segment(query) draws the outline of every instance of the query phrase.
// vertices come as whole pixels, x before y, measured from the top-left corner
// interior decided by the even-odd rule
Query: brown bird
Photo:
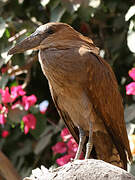
[[[101,159],[107,162],[125,169],[127,168],[127,160],[132,160],[126,128],[124,120],[124,111],[122,102],[115,76],[109,64],[99,56],[99,49],[94,44],[92,40],[84,36],[65,23],[48,23],[37,28],[35,32],[11,49],[10,48],[9,54],[19,53],[29,49],[35,49],[39,50],[39,60],[44,74],[48,80],[51,93],[53,100],[60,115],[71,133],[79,145],[75,158],[75,159],[79,159],[82,149],[86,149],[85,158],[94,158]]]

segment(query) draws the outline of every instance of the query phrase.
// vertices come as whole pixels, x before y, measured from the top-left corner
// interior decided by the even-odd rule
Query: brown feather
[[[39,49],[39,59],[43,72],[48,79],[52,97],[60,115],[71,133],[77,142],[79,142],[78,127],[84,130],[86,136],[89,136],[90,121],[93,125],[93,149],[90,156],[98,158],[123,168],[126,169],[127,163],[127,159],[126,152],[128,155],[128,159],[132,160],[126,128],[124,120],[124,111],[122,103],[122,99],[118,90],[117,82],[114,74],[109,64],[99,56],[99,49],[96,47],[91,39],[85,37],[68,25],[63,23],[48,23],[38,28],[32,35],[10,50],[9,54],[19,53],[25,50],[34,48]]]

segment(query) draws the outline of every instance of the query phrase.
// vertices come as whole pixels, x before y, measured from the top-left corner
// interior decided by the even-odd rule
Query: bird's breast
[[[79,49],[75,48],[59,49],[53,48],[49,48],[51,49],[44,49],[39,52],[39,60],[43,71],[48,80],[54,83],[61,87],[66,86],[80,86],[80,84],[85,82],[87,77],[86,76],[86,72],[84,75],[83,71],[84,72],[86,67],[85,58],[82,62],[82,58],[80,58]],[[82,75],[83,72],[83,76]]]

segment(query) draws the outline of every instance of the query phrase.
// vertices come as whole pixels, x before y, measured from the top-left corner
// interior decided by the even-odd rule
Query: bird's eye
[[[54,30],[50,28],[47,30],[48,35],[49,34],[53,34],[54,32]]]

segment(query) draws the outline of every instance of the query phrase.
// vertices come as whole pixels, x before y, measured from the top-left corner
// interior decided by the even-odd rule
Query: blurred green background
[[[31,130],[26,136],[23,132],[23,129],[20,122],[22,117],[21,110],[10,111],[5,127],[1,126],[0,128],[0,132],[2,132],[3,128],[7,129],[10,133],[8,137],[4,138],[0,136],[0,149],[10,160],[18,172],[20,176],[24,177],[30,175],[32,169],[40,166],[41,164],[49,167],[55,163],[55,158],[52,153],[51,147],[59,140],[59,135],[61,130],[64,126],[63,122],[60,120],[51,98],[47,81],[42,72],[37,57],[37,52],[32,51],[28,51],[23,54],[17,54],[12,57],[7,55],[9,48],[22,39],[29,35],[39,26],[48,22],[54,21],[67,23],[83,34],[91,38],[100,50],[100,55],[105,58],[108,63],[112,66],[118,81],[120,91],[123,97],[123,101],[125,108],[125,118],[129,135],[134,134],[135,124],[135,96],[126,96],[125,86],[132,81],[127,72],[135,65],[135,0],[124,1],[122,0],[42,0],[0,0],[0,80],[0,88],[10,87],[14,85],[22,84],[28,95],[35,94],[37,97],[37,104],[30,109],[31,113],[35,114],[37,121],[37,125],[35,130]],[[39,104],[44,100],[49,100],[49,106],[47,111],[44,115],[39,112]],[[129,167],[131,173],[135,175],[135,169],[134,164]],[[2,69],[7,68],[7,72],[3,73]],[[133,148],[135,148],[135,140],[132,144]]]

